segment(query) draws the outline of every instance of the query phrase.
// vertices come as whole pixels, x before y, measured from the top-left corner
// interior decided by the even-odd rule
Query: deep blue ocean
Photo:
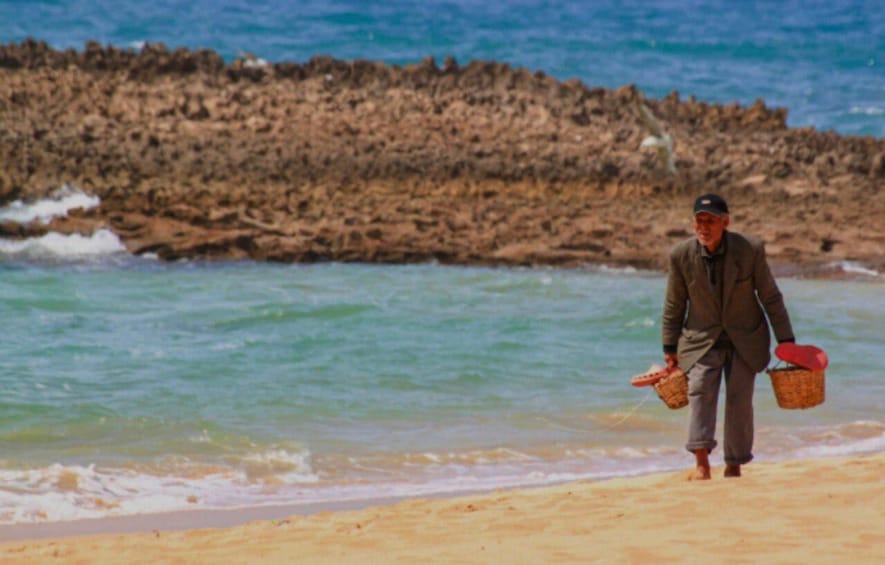
[[[686,410],[670,411],[650,390],[630,387],[629,378],[661,360],[659,337],[664,276],[658,273],[606,269],[484,269],[425,265],[399,266],[160,262],[153,256],[129,256],[114,234],[103,229],[90,237],[53,234],[22,241],[0,239],[0,525],[179,510],[278,504],[324,504],[631,475],[685,467]],[[31,35],[58,48],[82,48],[87,39],[137,49],[146,42],[216,50],[230,61],[245,50],[270,61],[305,61],[318,54],[410,64],[425,57],[496,60],[607,88],[634,83],[654,98],[675,90],[711,102],[765,103],[789,108],[789,124],[885,137],[885,11],[878,2],[539,2],[256,2],[0,1],[0,42],[17,42]],[[885,275],[848,263],[838,266],[854,280],[782,280],[798,340],[819,345],[830,353],[826,403],[806,411],[778,409],[767,374],[757,377],[757,457],[760,461],[885,450]],[[3,221],[47,220],[72,208],[99,206],[98,198],[69,187],[43,202],[14,202],[0,210]]]
[[[654,99],[674,91],[709,102],[751,104],[760,97],[770,106],[788,108],[788,124],[852,134],[885,137],[885,10],[880,0],[793,0],[773,1],[680,0],[570,1],[512,0],[493,2],[472,0],[363,2],[356,0],[306,0],[296,1],[196,0],[189,2],[112,0],[0,0],[0,42],[17,42],[29,36],[44,40],[54,47],[82,49],[87,39],[134,49],[146,42],[164,42],[168,47],[211,48],[230,60],[247,51],[272,62],[289,61],[302,62],[323,53],[342,59],[370,59],[405,65],[433,55],[439,64],[450,54],[462,65],[476,59],[500,61],[563,79],[577,77],[589,86],[618,87],[632,82]]]

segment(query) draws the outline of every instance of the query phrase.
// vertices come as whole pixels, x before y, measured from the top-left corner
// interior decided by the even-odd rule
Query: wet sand
[[[590,483],[582,482],[535,489],[520,489],[454,498],[408,500],[386,505],[285,517],[242,515],[246,523],[235,527],[174,530],[157,524],[150,532],[11,541],[0,544],[0,559],[5,563],[57,562],[62,563],[302,563],[627,563],[650,562],[807,563],[881,563],[885,556],[885,489],[881,488],[885,454],[747,465],[740,479],[724,479],[718,467],[711,482],[688,482],[687,471]]]
[[[90,44],[82,51],[57,52],[34,41],[0,47],[0,203],[45,197],[67,183],[103,199],[100,207],[43,225],[0,224],[1,237],[29,237],[50,230],[88,234],[102,227],[115,231],[132,253],[154,253],[162,259],[246,259],[289,262],[348,261],[399,263],[433,261],[449,264],[581,266],[602,264],[662,269],[668,246],[691,234],[689,209],[695,194],[718,191],[733,205],[733,229],[761,235],[780,274],[838,276],[844,260],[885,272],[885,140],[786,127],[786,109],[707,104],[675,93],[661,100],[648,99],[630,85],[612,91],[494,62],[427,61],[403,68],[373,62],[318,59],[256,67],[241,59],[227,65],[216,53],[148,46],[138,54]],[[674,561],[875,563],[885,560],[885,455],[749,465],[742,479],[687,483],[683,473],[482,494],[467,497],[391,502],[359,509],[321,508],[306,516],[286,508],[150,516],[3,529],[0,562],[294,562],[624,563]],[[670,174],[654,150],[639,147],[650,132],[637,109],[644,102],[675,141],[675,174]]]

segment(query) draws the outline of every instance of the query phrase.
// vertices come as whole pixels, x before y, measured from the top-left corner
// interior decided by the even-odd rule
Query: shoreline
[[[120,535],[145,533],[157,531],[175,531],[230,528],[241,526],[249,522],[286,519],[292,516],[310,516],[326,512],[337,512],[356,511],[375,506],[391,506],[409,497],[380,497],[361,500],[299,504],[277,504],[228,508],[180,510],[163,512],[80,519],[41,523],[10,524],[0,525],[0,545],[6,542],[101,535]]]
[[[194,508],[90,518],[82,518],[36,523],[0,524],[0,544],[18,540],[34,540],[97,535],[135,534],[160,531],[178,531],[208,529],[224,529],[242,526],[251,522],[281,520],[292,517],[307,517],[327,513],[357,512],[376,507],[392,507],[404,502],[419,500],[451,500],[465,498],[490,496],[498,492],[542,491],[577,484],[595,484],[619,481],[641,480],[681,474],[684,470],[660,470],[629,475],[619,474],[596,479],[557,480],[544,484],[528,484],[512,486],[466,489],[462,491],[443,491],[412,495],[406,494],[300,503],[275,503],[237,506],[222,508]],[[850,455],[829,455],[761,461],[762,466],[868,457],[885,456],[885,451],[863,451]],[[688,475],[691,462],[687,457],[684,473]],[[725,467],[721,464],[712,466],[720,470]],[[755,460],[752,465],[759,465]]]
[[[688,470],[634,477],[440,497],[381,500],[355,508],[318,508],[310,514],[263,513],[258,509],[237,510],[242,518],[236,526],[186,512],[164,517],[169,528],[146,523],[140,532],[82,531],[76,523],[65,524],[71,537],[5,539],[0,545],[0,558],[20,562],[54,556],[64,561],[117,562],[126,555],[139,563],[173,558],[178,562],[202,562],[222,559],[232,562],[279,562],[299,558],[322,563],[385,558],[485,562],[502,558],[515,562],[627,562],[665,558],[684,561],[701,550],[707,558],[727,558],[744,562],[778,559],[794,562],[827,559],[874,563],[885,557],[885,516],[882,512],[885,496],[879,480],[885,471],[885,451],[858,455],[748,464],[741,479],[722,479],[720,466],[715,467],[713,480],[696,484],[686,480]],[[124,521],[113,517],[108,525]],[[697,536],[698,527],[708,535]]]

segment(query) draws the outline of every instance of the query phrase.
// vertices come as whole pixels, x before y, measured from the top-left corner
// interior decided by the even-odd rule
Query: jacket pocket
[[[691,342],[695,342],[700,341],[706,338],[706,332],[684,328],[683,327],[682,333],[682,337],[687,341]]]

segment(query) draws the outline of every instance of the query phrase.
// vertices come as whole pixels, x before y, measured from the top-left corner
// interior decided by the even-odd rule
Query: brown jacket
[[[766,314],[778,341],[794,338],[791,323],[780,291],[770,271],[762,241],[756,238],[726,231],[724,235],[727,239],[723,270],[723,303],[721,307],[707,276],[701,256],[700,245],[694,237],[675,245],[670,254],[669,273],[662,322],[662,343],[666,346],[678,345],[678,365],[686,371],[695,364],[713,345],[724,329],[738,353],[758,373],[769,364],[771,340]]]

